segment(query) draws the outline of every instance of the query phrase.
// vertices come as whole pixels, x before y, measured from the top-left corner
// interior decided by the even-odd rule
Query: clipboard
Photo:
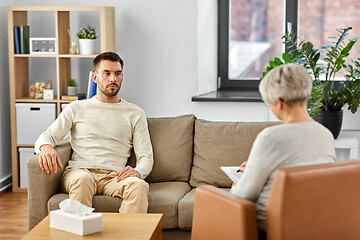
[[[242,175],[242,172],[237,172],[238,169],[239,171],[239,166],[222,166],[220,167],[223,172],[235,183],[237,183]]]

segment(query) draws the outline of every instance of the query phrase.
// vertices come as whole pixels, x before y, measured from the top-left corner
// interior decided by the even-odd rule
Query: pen
[[[239,169],[235,171],[237,172],[235,173],[238,173],[242,171]]]

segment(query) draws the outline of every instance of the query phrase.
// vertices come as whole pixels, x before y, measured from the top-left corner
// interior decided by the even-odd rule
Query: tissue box
[[[84,216],[80,216],[73,214],[61,211],[62,210],[55,210],[50,212],[50,227],[62,230],[80,235],[86,235],[102,231],[102,213],[92,213],[88,215]]]

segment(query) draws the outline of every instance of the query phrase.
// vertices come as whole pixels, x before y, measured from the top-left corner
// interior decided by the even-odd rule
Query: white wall
[[[261,103],[221,102],[191,102],[191,96],[210,91],[216,88],[216,25],[216,0],[105,0],[101,1],[95,0],[64,0],[60,1],[32,0],[31,5],[103,5],[116,7],[116,50],[123,58],[125,62],[124,72],[125,78],[120,95],[121,97],[137,104],[144,109],[148,117],[171,116],[189,113],[193,113],[199,118],[226,121],[264,121],[272,119],[268,109]],[[74,62],[72,74],[78,76],[82,90],[86,88],[88,75],[91,65]],[[6,21],[1,21],[1,37],[5,39],[0,44],[2,53],[0,66],[7,75],[7,47],[3,43],[7,41],[6,30]],[[359,122],[360,116],[358,111],[355,119],[347,118],[351,125],[355,125],[356,130],[360,129]],[[29,1],[25,0],[4,1],[16,5],[29,5]],[[92,21],[91,17],[79,19],[76,25],[86,24]],[[7,93],[7,82],[3,81],[4,86],[1,88],[4,94],[0,94],[2,98],[9,99],[3,95]],[[0,10],[1,20],[5,18],[6,12],[3,6]],[[71,25],[73,35],[78,28]],[[7,131],[7,127],[1,127],[2,131]]]
[[[7,15],[7,6],[13,4],[13,1],[7,0],[2,0],[0,3],[0,69],[1,76],[0,87],[0,191],[7,187],[11,182],[11,154],[10,131],[10,117],[9,94],[9,77],[8,52]]]
[[[193,113],[199,118],[228,121],[265,121],[269,119],[268,109],[261,103],[192,102],[191,97],[200,93],[208,92],[216,89],[217,63],[216,17],[217,13],[216,0],[151,0],[135,0],[101,1],[89,0],[85,2],[78,0],[49,1],[43,0],[33,0],[31,5],[75,5],[103,5],[116,7],[116,50],[123,58],[125,62],[124,72],[125,78],[120,94],[121,97],[137,104],[143,108],[149,117],[166,116],[171,116],[189,113]],[[88,72],[91,68],[91,64],[84,64],[80,60],[72,62],[72,73],[80,82],[80,89],[85,92],[88,76]],[[34,14],[28,17],[31,24],[45,24],[40,29],[45,29],[44,36],[49,37],[49,32],[55,32],[48,25],[53,22],[52,16],[43,15],[47,20]],[[92,16],[86,16],[71,22],[71,31],[74,36],[80,25],[94,22]],[[43,68],[43,72],[33,71],[30,75],[32,81],[54,75],[51,71]],[[28,0],[14,0],[14,5],[29,5]],[[30,32],[32,36],[41,37],[38,28]]]
[[[214,91],[217,89],[217,81],[215,80],[217,77],[217,51],[216,51],[218,42],[217,39],[217,0],[198,0],[197,11],[197,64],[198,62],[197,71],[198,71],[197,78],[197,94],[202,94]]]

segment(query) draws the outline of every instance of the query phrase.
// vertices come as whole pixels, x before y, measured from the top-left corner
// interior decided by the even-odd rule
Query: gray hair
[[[312,79],[305,67],[301,65],[293,63],[281,65],[271,70],[261,81],[259,87],[260,92],[263,100],[267,105],[276,103],[277,99],[281,99],[285,102],[301,102],[306,101],[309,97],[311,93],[312,85]]]

